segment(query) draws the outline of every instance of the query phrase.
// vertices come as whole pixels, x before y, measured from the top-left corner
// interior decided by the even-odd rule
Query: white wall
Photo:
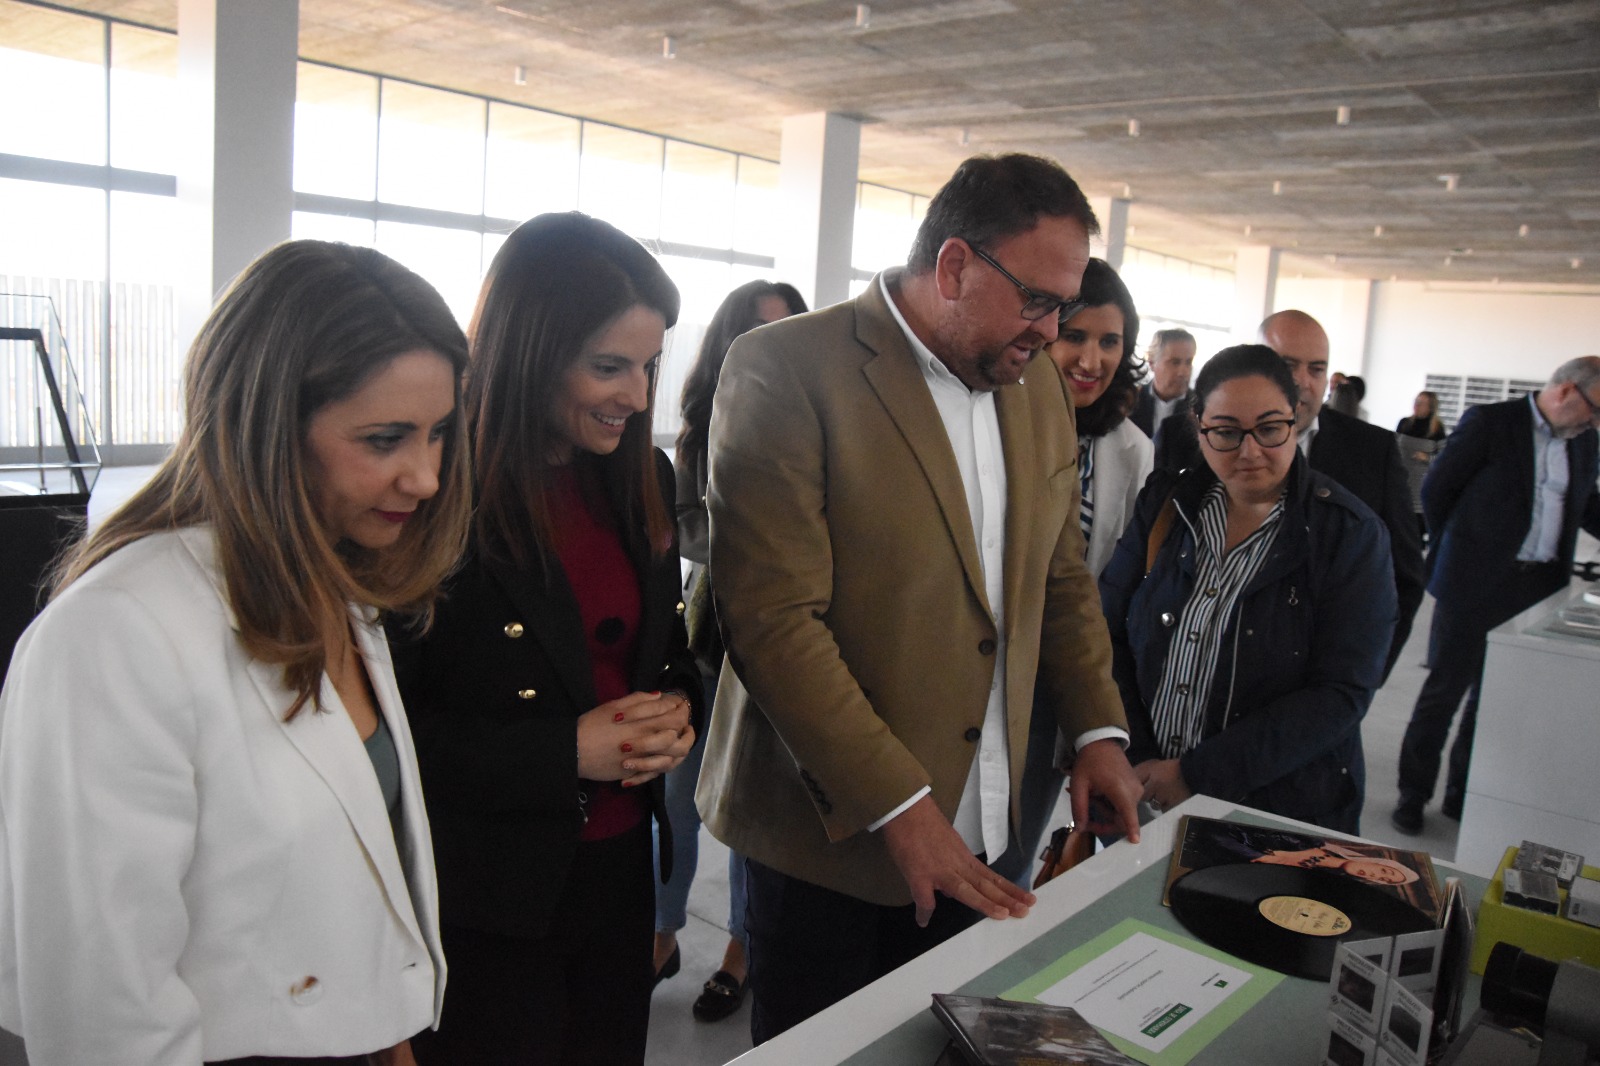
[[[1410,413],[1414,396],[1423,389],[1426,373],[1544,380],[1558,365],[1579,355],[1600,354],[1600,291],[1549,286],[1537,291],[1504,291],[1507,286],[1442,286],[1411,282],[1379,282],[1374,284],[1365,377],[1368,388],[1365,404],[1371,421],[1388,429]],[[1342,368],[1336,353],[1334,369]]]
[[[1373,283],[1364,279],[1303,279],[1285,278],[1280,275],[1272,303],[1273,312],[1297,308],[1318,319],[1330,338],[1330,370],[1363,376],[1371,386],[1367,362],[1369,320]],[[1370,390],[1364,405],[1371,409]]]

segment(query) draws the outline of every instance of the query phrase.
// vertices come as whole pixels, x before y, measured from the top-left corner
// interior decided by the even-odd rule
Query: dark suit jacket
[[[549,929],[581,825],[576,752],[576,718],[598,704],[579,608],[558,561],[550,572],[528,572],[488,559],[475,547],[447,585],[432,628],[420,641],[391,633],[400,686],[411,721],[433,837],[442,923],[513,936],[537,936]],[[631,684],[634,691],[681,690],[698,706],[702,685],[686,644],[677,546],[652,560],[643,528],[624,529],[622,537],[641,582],[641,618]],[[662,878],[668,876],[671,850],[661,777],[645,787],[662,835]],[[667,458],[655,453],[665,501],[673,498],[673,475]]]
[[[1384,673],[1385,678],[1405,643],[1424,593],[1424,573],[1420,536],[1411,502],[1407,477],[1393,433],[1324,407],[1319,415],[1318,430],[1310,445],[1310,468],[1330,476],[1374,511],[1387,527],[1390,538],[1399,615]]]
[[[1430,468],[1422,487],[1424,512],[1430,530],[1435,532],[1428,559],[1429,589],[1439,601],[1439,608],[1463,613],[1487,628],[1497,624],[1564,586],[1574,554],[1578,526],[1600,536],[1600,497],[1597,493],[1597,434],[1591,429],[1568,441],[1569,482],[1558,554],[1562,571],[1551,570],[1536,588],[1516,579],[1516,556],[1532,522],[1535,482],[1532,409],[1526,397],[1469,409]]]
[[[1135,404],[1128,418],[1149,437],[1154,438],[1159,427],[1155,420],[1156,404],[1157,400],[1151,384],[1146,384],[1138,389]],[[1189,403],[1192,393],[1188,393],[1178,401],[1170,416],[1189,411]]]

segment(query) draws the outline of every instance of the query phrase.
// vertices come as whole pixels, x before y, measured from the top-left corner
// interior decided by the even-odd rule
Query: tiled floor
[[[653,1066],[714,1066],[731,1060],[749,1048],[748,1002],[732,1017],[712,1025],[695,1021],[690,1009],[703,981],[718,967],[725,946],[728,899],[726,849],[702,829],[699,870],[690,899],[688,927],[679,934],[683,963],[679,975],[663,983],[656,991],[651,1022],[648,1062]],[[1442,817],[1435,806],[1429,810],[1424,835],[1404,838],[1390,827],[1388,815],[1396,800],[1397,753],[1410,710],[1426,673],[1423,667],[1432,602],[1430,598],[1419,613],[1410,640],[1386,686],[1377,695],[1362,728],[1369,771],[1363,831],[1368,836],[1387,843],[1427,850],[1443,860],[1453,857],[1458,825]],[[91,504],[91,520],[96,519],[148,477],[151,468],[112,468],[103,472]],[[1586,541],[1579,558],[1593,557],[1594,544]]]

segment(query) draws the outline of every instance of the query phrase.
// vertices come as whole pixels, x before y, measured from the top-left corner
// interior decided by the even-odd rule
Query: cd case
[[[950,1032],[951,1046],[960,1056],[954,1058],[948,1049],[941,1062],[967,1063],[971,1066],[1024,1066],[1039,1063],[1079,1064],[1085,1066],[1137,1066],[1136,1062],[1118,1050],[1073,1008],[995,998],[934,994],[931,1010]]]
[[[1369,885],[1410,905],[1437,926],[1442,909],[1442,896],[1431,859],[1427,853],[1347,840],[1336,836],[1322,836],[1225,820],[1185,816],[1179,826],[1167,876],[1163,904],[1170,907],[1172,883],[1193,870],[1236,864],[1256,864],[1326,871],[1341,875],[1356,883]]]

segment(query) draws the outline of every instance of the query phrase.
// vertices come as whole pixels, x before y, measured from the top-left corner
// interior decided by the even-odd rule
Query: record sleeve
[[[1190,871],[1221,866],[1243,864],[1327,872],[1340,879],[1372,887],[1417,909],[1438,926],[1442,908],[1442,898],[1431,859],[1426,853],[1349,840],[1331,835],[1323,836],[1226,820],[1187,816],[1180,822],[1170,860],[1164,904],[1171,907],[1171,885]]]
[[[934,994],[931,1009],[950,1033],[952,1046],[958,1048],[970,1066],[1028,1066],[1057,1063],[1085,1066],[1137,1066],[1136,1062],[1115,1048],[1073,1008],[995,998]]]
[[[1170,889],[1171,907],[1182,924],[1203,941],[1238,957],[1285,973],[1323,982],[1329,981],[1338,947],[1343,943],[1392,936],[1435,928],[1433,920],[1407,903],[1375,887],[1327,871],[1258,864],[1235,864],[1191,871],[1174,882]]]

